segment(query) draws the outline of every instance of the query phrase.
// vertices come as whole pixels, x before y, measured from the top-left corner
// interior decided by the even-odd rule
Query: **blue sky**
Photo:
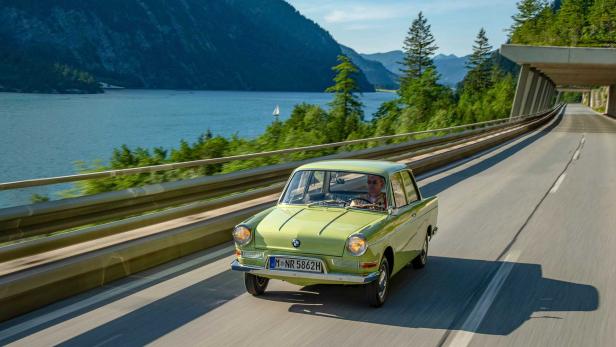
[[[362,53],[384,52],[401,48],[402,42],[411,23],[419,11],[423,11],[428,20],[439,47],[439,53],[465,55],[470,53],[474,38],[481,27],[485,28],[492,45],[496,48],[506,41],[504,29],[508,28],[512,22],[510,17],[515,13],[515,0],[468,0],[464,1],[454,0],[286,0],[303,14],[330,32],[337,41]]]

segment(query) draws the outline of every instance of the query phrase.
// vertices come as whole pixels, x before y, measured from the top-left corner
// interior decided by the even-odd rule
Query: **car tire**
[[[422,249],[419,255],[413,259],[411,263],[414,269],[419,269],[424,268],[427,263],[428,259],[429,239],[429,235],[426,235],[426,237],[422,246]]]
[[[379,307],[383,305],[386,301],[389,290],[390,270],[387,258],[383,257],[379,267],[380,274],[378,279],[366,285],[366,289],[367,297],[370,306],[375,307]]]
[[[244,276],[246,291],[254,296],[258,296],[263,294],[268,286],[269,280],[268,278],[257,276],[249,273],[245,273]]]

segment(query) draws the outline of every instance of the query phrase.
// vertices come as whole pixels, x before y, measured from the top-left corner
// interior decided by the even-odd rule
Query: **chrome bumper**
[[[379,272],[377,271],[364,276],[360,275],[352,275],[336,273],[315,273],[284,270],[272,270],[261,267],[240,264],[236,258],[231,264],[231,269],[236,271],[249,272],[256,275],[266,275],[288,277],[311,280],[320,280],[344,283],[355,283],[362,284],[369,283],[379,278]]]

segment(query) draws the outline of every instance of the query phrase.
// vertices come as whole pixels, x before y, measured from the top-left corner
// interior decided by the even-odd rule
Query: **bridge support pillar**
[[[592,89],[590,93],[590,98],[589,102],[590,108],[591,108],[595,109],[598,105],[597,100],[597,91],[596,89]]]
[[[534,95],[531,104],[531,108],[529,113],[532,114],[536,113],[539,108],[540,100],[541,97],[543,93],[545,86],[544,78],[540,76],[539,75]]]
[[[553,83],[550,82],[548,86],[548,91],[545,98],[544,103],[544,107],[542,108],[546,109],[550,108],[553,100],[554,94],[554,87]]]
[[[616,85],[610,85],[608,88],[608,95],[606,109],[606,114],[613,117],[616,117]]]
[[[525,110],[524,114],[527,115],[535,113],[537,106],[538,97],[542,88],[544,79],[538,72],[534,72],[533,78],[533,82],[531,84],[531,93],[529,96],[528,101],[525,106]]]
[[[547,105],[548,96],[550,95],[551,82],[550,81],[546,79],[544,83],[545,85],[543,89],[543,91],[539,100],[539,104],[538,111],[542,111],[546,109]]]
[[[535,71],[531,70],[527,79],[525,96],[522,102],[521,115],[526,115],[530,114],[531,109],[535,91],[536,91],[536,86],[539,75]]]
[[[544,108],[547,109],[553,106],[554,102],[555,90],[555,85],[552,83],[550,83],[549,86],[549,91],[547,96],[546,97]]]
[[[510,118],[516,117],[521,115],[522,113],[524,99],[525,99],[528,93],[527,82],[531,73],[530,69],[530,65],[524,63],[521,67],[520,72],[518,77],[518,81],[510,115]]]

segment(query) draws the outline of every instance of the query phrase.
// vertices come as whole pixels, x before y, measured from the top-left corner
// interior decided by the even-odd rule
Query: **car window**
[[[362,209],[376,211],[385,211],[388,206],[386,179],[382,176],[363,173],[322,170],[305,170],[294,173],[280,201],[285,204],[307,204],[311,206],[321,206]]]
[[[301,171],[294,174],[289,183],[287,189],[285,196],[284,202],[289,203],[303,203],[305,199],[306,186],[311,178],[313,174],[309,171]]]
[[[314,171],[312,175],[311,176],[308,188],[308,193],[310,194],[319,193],[323,193],[323,185],[325,173],[322,171]]]
[[[395,173],[392,177],[392,187],[394,200],[396,207],[400,207],[405,205],[408,203],[407,202],[403,185],[402,179],[400,173]]]
[[[417,191],[413,183],[410,173],[407,171],[403,171],[402,174],[403,181],[406,194],[406,196],[408,203],[410,203],[419,200],[419,195],[418,197]]]
[[[329,188],[330,192],[334,193],[339,192],[352,192],[365,193],[367,190],[366,179],[366,175],[362,174],[346,172],[330,172]]]

